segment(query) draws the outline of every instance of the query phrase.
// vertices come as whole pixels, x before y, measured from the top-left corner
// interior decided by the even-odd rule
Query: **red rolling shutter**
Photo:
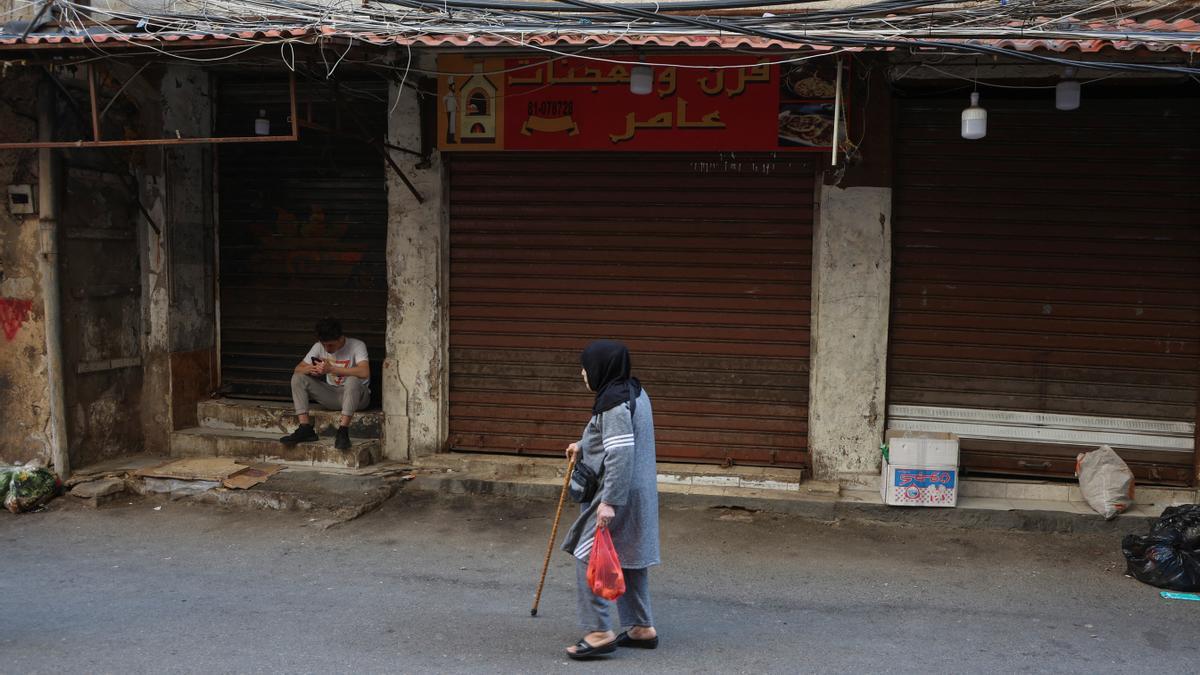
[[[509,154],[450,154],[450,447],[461,450],[553,454],[580,436],[592,402],[579,377],[578,353],[591,338],[620,338],[630,346],[635,370],[654,400],[659,458],[701,461],[806,465],[811,240],[814,178],[809,160],[749,155]]]
[[[985,422],[1026,439],[963,438],[963,465],[973,472],[1072,474],[1075,454],[1114,431],[1128,444],[1113,443],[1143,481],[1186,483],[1191,481],[1200,361],[1200,206],[1195,194],[1200,138],[1196,100],[1089,99],[1078,112],[1057,112],[1047,100],[1004,100],[989,99],[989,137],[977,142],[958,138],[959,100],[908,100],[899,107],[894,244],[894,283],[889,375],[889,417],[893,420],[923,408],[987,411]],[[1082,416],[1086,427],[1056,432],[1082,443],[1036,442],[1037,426],[1080,427]],[[1002,410],[1035,414],[1005,416]]]

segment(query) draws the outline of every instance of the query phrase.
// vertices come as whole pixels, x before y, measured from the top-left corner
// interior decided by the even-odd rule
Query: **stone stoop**
[[[315,410],[311,412],[316,430],[323,437],[318,441],[286,447],[278,439],[294,430],[297,422],[289,404],[275,402],[228,399],[215,399],[198,403],[199,426],[171,433],[170,454],[176,457],[227,457],[239,460],[277,462],[329,467],[360,468],[379,462],[382,455],[383,412],[368,411],[355,414],[350,429],[352,448],[347,451],[337,450],[332,444],[339,414],[335,411]]]
[[[281,436],[292,432],[297,424],[291,404],[272,401],[260,401],[220,398],[200,402],[197,407],[200,426],[204,428],[261,432]],[[350,434],[352,439],[378,439],[382,437],[384,414],[377,410],[367,410],[355,414],[351,421]],[[317,433],[323,436],[335,434],[340,412],[316,408],[310,412]]]

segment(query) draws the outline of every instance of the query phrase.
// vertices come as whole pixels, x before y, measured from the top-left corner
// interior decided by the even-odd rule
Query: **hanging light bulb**
[[[630,90],[632,94],[639,95],[649,95],[653,89],[654,73],[652,66],[641,63],[632,67],[630,81]]]
[[[1067,111],[1079,109],[1081,100],[1081,84],[1075,79],[1076,69],[1068,66],[1064,71],[1062,78],[1055,86],[1055,107],[1059,110]]]
[[[254,133],[261,136],[270,135],[270,122],[266,115],[266,110],[260,110],[258,118],[255,119],[254,124]]]
[[[963,138],[971,140],[980,139],[986,136],[987,128],[987,110],[979,106],[979,92],[972,92],[970,96],[970,106],[964,109],[961,116],[961,134]]]

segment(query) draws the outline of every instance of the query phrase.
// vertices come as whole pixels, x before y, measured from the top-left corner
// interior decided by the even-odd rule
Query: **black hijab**
[[[636,400],[640,395],[642,388],[638,379],[631,376],[631,363],[628,349],[623,343],[612,340],[597,340],[588,345],[581,355],[581,363],[587,374],[588,384],[596,394],[593,409],[593,414],[599,414],[627,401],[629,402],[631,412],[635,410]]]

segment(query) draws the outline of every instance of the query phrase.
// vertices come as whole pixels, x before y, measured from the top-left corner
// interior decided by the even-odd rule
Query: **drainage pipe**
[[[49,437],[51,461],[59,477],[64,480],[70,476],[69,448],[66,427],[63,368],[61,299],[58,257],[58,226],[57,222],[58,202],[58,159],[56,150],[48,148],[38,150],[39,202],[39,241],[40,245],[39,266],[45,317],[46,358],[50,415],[50,432]],[[47,142],[53,141],[53,126],[56,110],[54,89],[48,81],[43,81],[39,87],[38,106],[38,141]]]

